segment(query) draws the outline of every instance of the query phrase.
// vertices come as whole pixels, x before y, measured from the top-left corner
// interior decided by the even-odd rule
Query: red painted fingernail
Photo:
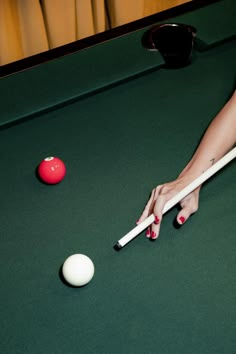
[[[154,224],[155,222],[155,224],[159,224],[160,220],[156,215],[155,218]]]
[[[155,239],[156,238],[156,234],[153,230],[151,233],[151,238]]]
[[[178,219],[181,221],[182,225],[185,221],[186,220],[184,216],[182,216]]]
[[[139,222],[139,220],[137,220],[136,223],[137,225]]]
[[[146,235],[146,237],[150,237],[150,230],[147,230]]]

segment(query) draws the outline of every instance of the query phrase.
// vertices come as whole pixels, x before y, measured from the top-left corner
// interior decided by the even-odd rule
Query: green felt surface
[[[136,75],[164,63],[158,52],[154,54],[142,48],[141,41],[141,33],[135,32],[127,36],[118,38],[113,41],[108,41],[101,45],[95,46],[56,60],[17,74],[17,81],[14,75],[0,80],[0,93],[2,97],[2,114],[0,119],[1,125],[32,115],[42,110],[50,109],[57,105],[62,104],[68,101],[77,99],[85,95]],[[12,99],[11,103],[8,99]]]
[[[142,36],[146,28],[126,36],[122,36],[116,39],[61,58],[13,75],[0,79],[1,108],[0,127],[35,115],[46,110],[50,110],[59,105],[63,105],[70,101],[77,100],[84,96],[118,83],[157,68],[163,64],[163,60],[158,52],[147,52],[141,45]],[[197,49],[205,49],[209,46],[235,36],[236,30],[236,2],[232,0],[223,0],[167,21],[172,22],[181,22],[196,26],[197,30]]]
[[[202,188],[199,212],[178,230],[173,224],[178,209],[174,208],[164,217],[160,237],[154,244],[141,235],[119,252],[112,249],[116,241],[133,227],[153,187],[176,177],[191,156],[205,128],[231,95],[235,82],[236,43],[232,41],[193,56],[192,65],[179,70],[156,70],[79,101],[43,114],[34,119],[0,131],[1,167],[1,190],[0,237],[1,247],[0,268],[1,290],[1,311],[0,352],[6,354],[26,353],[137,354],[190,354],[235,353],[235,232],[236,228],[235,209],[235,161],[228,166]],[[95,276],[91,283],[79,290],[65,285],[60,277],[60,268],[64,260],[72,253],[86,253],[95,263]],[[43,157],[56,154],[66,162],[67,174],[63,182],[56,186],[48,186],[38,182],[34,170]],[[54,79],[53,63],[49,63],[52,70],[43,74]],[[15,83],[24,78],[24,73],[15,76]],[[43,73],[43,67],[37,71]]]
[[[194,11],[188,14],[188,20],[190,24],[196,27],[198,31],[197,34],[198,39],[201,44],[201,49],[206,49],[210,46],[213,46],[220,42],[236,37],[236,23],[235,19],[236,15],[236,2],[233,0],[224,0],[216,2],[213,6],[207,6],[202,8],[197,11]],[[183,15],[178,17],[177,21],[185,21],[186,17]]]

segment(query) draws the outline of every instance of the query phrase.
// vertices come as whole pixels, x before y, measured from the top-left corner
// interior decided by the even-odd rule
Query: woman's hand
[[[137,223],[138,224],[145,220],[149,215],[154,214],[155,220],[153,224],[149,227],[146,233],[146,237],[153,239],[156,239],[159,235],[163,211],[165,204],[190,183],[195,179],[188,175],[184,175],[179,177],[175,180],[166,184],[160,185],[153,189],[151,196],[147,203],[141,216]],[[186,222],[186,221],[191,215],[197,211],[199,202],[199,197],[200,187],[199,187],[191,193],[180,201],[181,210],[177,216],[177,222],[181,225]]]

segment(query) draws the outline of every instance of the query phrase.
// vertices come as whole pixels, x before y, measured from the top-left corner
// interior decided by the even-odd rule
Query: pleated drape
[[[0,64],[2,65],[8,62],[15,61],[20,59],[49,49],[48,41],[43,17],[41,7],[39,1],[25,0],[0,0]]]
[[[0,0],[0,66],[11,62],[78,40],[106,30],[135,20],[191,0],[40,0]]]

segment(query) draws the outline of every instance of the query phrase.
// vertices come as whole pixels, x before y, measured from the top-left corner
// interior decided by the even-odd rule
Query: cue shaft
[[[231,161],[236,157],[236,146],[213,165],[177,194],[166,203],[163,210],[163,214],[164,214],[185,197],[202,184]],[[122,248],[139,234],[153,223],[155,219],[153,214],[152,214],[119,240],[116,245],[117,248]]]

